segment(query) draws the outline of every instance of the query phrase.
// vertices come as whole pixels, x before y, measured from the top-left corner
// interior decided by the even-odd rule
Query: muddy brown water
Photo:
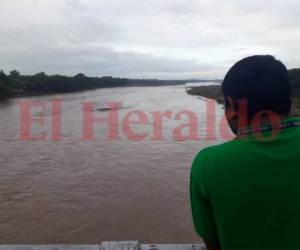
[[[194,156],[201,148],[224,141],[219,136],[213,141],[204,140],[206,129],[206,101],[200,98],[186,95],[184,86],[168,86],[164,87],[141,87],[102,89],[79,93],[14,99],[0,104],[0,141],[1,145],[0,156],[0,243],[98,243],[104,240],[139,240],[143,242],[166,243],[177,243],[200,242],[194,231],[191,220],[188,192],[189,170]],[[43,111],[39,106],[32,108],[32,116],[45,118],[44,128],[35,122],[32,129],[32,134],[51,134],[51,102],[54,98],[62,100],[61,118],[62,122],[62,138],[60,142],[46,141],[20,141],[20,103],[35,101],[45,102],[46,107]],[[82,141],[83,119],[82,103],[95,102],[95,108],[93,115],[97,117],[108,117],[107,102],[119,102],[121,106],[118,115],[120,122],[118,126],[119,140],[106,140],[108,128],[105,124],[94,124],[95,141]],[[197,140],[178,141],[173,134],[175,128],[187,122],[187,117],[183,115],[177,121],[174,116],[182,111],[189,111],[196,115],[196,119],[191,119],[197,126],[201,138]],[[144,125],[138,124],[137,117],[131,116],[135,123],[131,128],[135,133],[147,135],[142,141],[135,141],[126,137],[128,129],[124,123],[124,118],[129,112],[137,110],[144,113],[147,120]],[[161,133],[163,137],[161,140],[153,140],[153,125],[152,112],[172,111],[172,119],[164,119]],[[223,116],[221,106],[216,105],[216,120]]]

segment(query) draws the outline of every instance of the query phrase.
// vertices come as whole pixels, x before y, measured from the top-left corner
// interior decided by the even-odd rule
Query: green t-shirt
[[[223,250],[300,250],[300,127],[283,128],[273,139],[263,140],[253,134],[219,145],[206,148],[197,155],[192,166],[190,178],[190,195],[193,218],[196,231],[203,239],[220,243]],[[290,118],[285,121],[300,122],[300,118]]]

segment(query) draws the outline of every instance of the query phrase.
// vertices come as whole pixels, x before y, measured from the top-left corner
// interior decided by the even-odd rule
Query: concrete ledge
[[[138,241],[106,241],[102,242],[101,247],[100,245],[100,250],[139,250],[140,246]]]
[[[0,250],[100,250],[100,245],[0,245]]]
[[[0,245],[0,250],[205,250],[205,246],[202,244],[141,244],[137,241],[105,241],[100,245]]]
[[[205,250],[205,246],[202,244],[142,244],[140,250]]]

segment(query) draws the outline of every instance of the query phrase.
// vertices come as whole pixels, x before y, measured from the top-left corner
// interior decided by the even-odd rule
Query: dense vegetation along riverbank
[[[2,71],[0,71],[0,99],[12,97],[37,95],[74,92],[100,88],[138,86],[154,86],[177,85],[194,82],[210,82],[205,80],[192,79],[186,80],[168,80],[146,79],[112,78],[114,77],[88,77],[81,73],[71,77],[67,76],[55,75],[50,76],[42,72],[34,75],[21,75],[18,71],[14,70],[7,75]],[[223,103],[220,86],[216,85],[204,86],[191,87],[187,89],[187,93],[191,95],[197,95],[217,100],[219,103]],[[291,69],[289,73],[293,90],[293,97],[300,97],[300,69]],[[212,82],[220,82],[220,80],[209,80]]]
[[[177,85],[181,85],[190,82],[200,82],[205,80],[168,80],[146,79],[132,79],[124,78],[102,77],[88,77],[81,73],[71,77],[67,76],[55,75],[50,76],[42,72],[34,75],[21,75],[18,71],[14,70],[7,75],[2,71],[0,71],[0,99],[11,97],[35,95],[48,94],[63,93],[81,91],[100,88],[115,87],[144,86],[154,86]],[[217,80],[211,80],[211,82],[215,82]],[[209,82],[206,79],[205,82]]]

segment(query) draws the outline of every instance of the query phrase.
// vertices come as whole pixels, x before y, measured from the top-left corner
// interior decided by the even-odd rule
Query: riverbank
[[[218,103],[222,104],[224,101],[223,96],[221,90],[221,86],[219,85],[213,85],[209,86],[196,86],[188,87],[186,90],[186,92],[190,95],[202,96],[203,97],[216,100]]]
[[[224,99],[222,94],[221,87],[220,85],[212,85],[210,86],[193,86],[186,89],[187,94],[191,95],[200,96],[206,98],[215,100],[217,103],[222,104],[224,103]],[[299,116],[300,116],[300,95],[298,91],[293,91],[292,104],[292,115]]]

